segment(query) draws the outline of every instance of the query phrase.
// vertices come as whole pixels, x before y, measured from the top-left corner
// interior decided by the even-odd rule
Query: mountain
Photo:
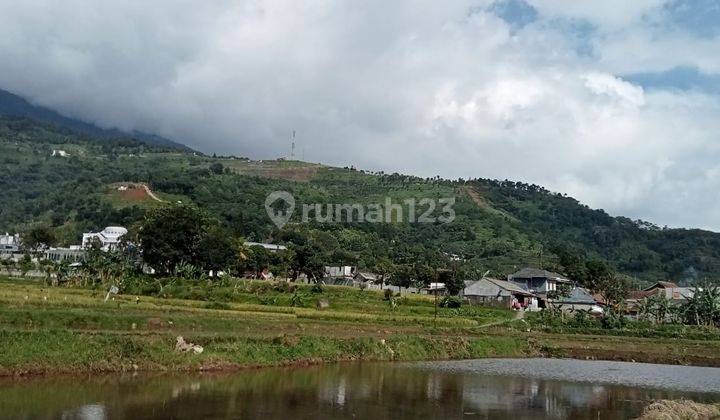
[[[74,132],[102,139],[133,138],[148,144],[159,145],[181,150],[192,150],[186,146],[163,137],[138,131],[127,132],[116,129],[104,129],[82,121],[64,116],[53,110],[41,106],[33,105],[23,98],[7,91],[0,89],[0,115],[15,117],[23,117],[51,124],[68,129]]]
[[[717,281],[720,276],[720,234],[697,229],[668,229],[622,217],[612,217],[602,210],[590,208],[565,195],[520,182],[477,179],[455,181],[398,174],[374,173],[287,160],[257,161],[235,157],[212,157],[186,153],[168,153],[169,148],[130,140],[95,139],[81,135],[69,135],[56,127],[30,120],[0,117],[0,189],[3,193],[0,208],[0,232],[16,232],[38,223],[51,226],[62,245],[77,244],[83,232],[117,224],[133,229],[149,209],[172,202],[194,203],[219,220],[228,232],[252,241],[307,243],[323,248],[324,264],[356,264],[373,272],[389,260],[393,264],[438,267],[451,261],[474,275],[488,271],[499,278],[527,265],[562,272],[573,258],[598,258],[609,262],[617,271],[642,284],[665,279],[688,285],[705,279]],[[401,205],[405,215],[409,210],[406,200],[454,198],[455,220],[450,223],[357,223],[301,222],[304,205],[320,204],[324,215],[328,204],[341,203],[370,205],[388,200]],[[265,198],[273,191],[287,191],[295,197],[295,216],[281,229],[276,228],[265,211]],[[70,156],[52,156],[53,149],[62,149]],[[418,202],[417,215],[428,207]]]

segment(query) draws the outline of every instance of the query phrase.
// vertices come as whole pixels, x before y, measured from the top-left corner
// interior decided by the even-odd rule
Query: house
[[[50,248],[45,251],[45,259],[56,262],[62,262],[67,260],[71,263],[78,263],[83,261],[85,257],[85,250],[79,246],[75,245],[68,248]]]
[[[437,282],[431,282],[428,287],[424,287],[419,290],[420,294],[424,294],[426,295],[430,294],[435,295],[442,295],[446,294],[446,287],[445,283]]]
[[[356,268],[352,266],[325,266],[324,269],[323,283],[329,285],[340,285],[351,286],[355,285]]]
[[[122,236],[126,235],[128,231],[124,227],[110,226],[97,233],[84,233],[82,240],[82,248],[85,249],[91,246],[94,241],[99,241],[102,250],[105,251],[113,250],[117,248],[121,240]]]
[[[20,235],[18,234],[11,235],[7,233],[3,234],[5,235],[0,235],[0,254],[11,254],[16,253],[20,251],[21,242]]]
[[[691,287],[681,287],[672,282],[659,281],[653,285],[643,290],[643,292],[653,295],[664,295],[666,299],[677,301],[684,301],[694,296],[695,288]]]
[[[632,291],[629,293],[628,300],[633,300],[635,301],[644,299],[653,296],[664,296],[666,299],[678,301],[684,301],[694,296],[695,288],[691,287],[681,287],[672,282],[660,281],[651,286],[639,291]]]
[[[485,277],[480,280],[466,283],[466,287],[462,290],[462,295],[470,304],[501,307],[511,308],[516,304],[526,307],[532,307],[537,308],[537,298],[534,294],[511,282]]]
[[[659,281],[654,284],[642,290],[634,291],[629,292],[628,297],[625,302],[627,312],[632,315],[636,315],[638,311],[640,301],[655,296],[662,296],[671,301],[678,303],[682,303],[693,297],[695,293],[695,287],[679,287],[676,283],[664,281]]]
[[[361,284],[366,286],[372,284],[378,283],[379,277],[375,274],[370,272],[362,271],[357,270],[355,273],[354,279],[356,284],[360,285]]]
[[[520,286],[527,291],[533,293],[546,293],[557,290],[557,286],[560,284],[572,284],[572,281],[559,274],[545,270],[533,268],[524,268],[519,271],[508,276],[508,281]]]
[[[277,252],[287,250],[286,246],[281,245],[265,243],[251,242],[244,242],[244,245],[247,247],[259,246],[264,248],[270,252],[274,253]]]
[[[553,304],[561,306],[562,310],[571,312],[580,311],[587,311],[595,315],[601,315],[605,312],[591,292],[583,288],[577,287],[572,290],[568,296],[555,300],[550,300]]]

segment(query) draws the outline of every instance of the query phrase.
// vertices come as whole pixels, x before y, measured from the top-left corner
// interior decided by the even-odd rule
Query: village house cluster
[[[95,242],[99,244],[100,249],[107,251],[117,249],[122,237],[128,233],[127,228],[116,226],[109,226],[98,232],[93,232],[83,233],[81,245],[71,245],[68,247],[47,247],[40,249],[32,256],[34,261],[43,259],[59,263],[59,262],[68,261],[72,264],[79,264],[85,257],[85,250]],[[22,239],[20,234],[10,234],[6,233],[0,236],[0,258],[18,261],[24,257],[25,253],[22,247]]]
[[[464,287],[460,292],[460,297],[470,304],[519,310],[538,311],[553,305],[567,312],[583,311],[599,316],[605,312],[606,303],[601,295],[593,293],[587,289],[576,285],[574,281],[554,272],[535,268],[524,268],[502,279],[484,276],[478,280],[469,280],[464,282]],[[445,283],[432,283],[426,288],[402,287],[382,283],[380,276],[371,272],[363,271],[351,266],[326,266],[323,284],[351,286],[377,290],[387,289],[402,294],[446,294]],[[641,300],[654,296],[662,296],[674,303],[683,303],[694,296],[695,287],[681,287],[671,282],[658,282],[642,290],[631,291],[625,302],[626,314],[630,316],[638,316],[638,304]],[[553,298],[553,293],[563,284],[569,288],[568,294]]]
[[[584,311],[596,315],[603,315],[606,304],[601,296],[577,285],[575,281],[557,273],[537,268],[524,268],[502,279],[484,276],[479,279],[465,281],[459,296],[469,304],[518,310],[537,311],[553,305],[567,311]],[[402,287],[389,284],[378,274],[352,266],[325,266],[322,284],[355,287],[371,290],[389,290],[400,295],[411,294],[423,294],[446,295],[447,291],[445,283],[431,283],[425,287]],[[128,229],[118,226],[108,226],[101,231],[84,233],[81,244],[68,247],[49,247],[40,250],[32,257],[35,261],[46,259],[57,263],[67,261],[72,265],[80,265],[89,247],[96,243],[102,251],[116,251]],[[695,295],[695,287],[681,287],[674,283],[661,281],[645,289],[631,292],[625,302],[626,314],[636,317],[641,301],[653,296],[661,296],[673,303],[683,303]],[[20,234],[0,234],[0,259],[11,259],[18,262],[25,255]],[[247,247],[259,246],[272,253],[288,250],[284,245],[254,242],[244,242]],[[259,273],[250,275],[263,280],[275,279],[273,273],[266,269]],[[298,282],[310,282],[303,274]],[[561,288],[570,292],[562,294],[555,293]]]

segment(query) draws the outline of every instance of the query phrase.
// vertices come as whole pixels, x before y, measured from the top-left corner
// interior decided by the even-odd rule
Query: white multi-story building
[[[5,235],[0,235],[0,253],[14,253],[19,252],[20,247],[21,243],[20,235],[18,234],[11,235],[7,233],[3,234]]]
[[[102,250],[107,251],[116,249],[122,237],[128,232],[126,228],[115,226],[110,226],[97,233],[83,233],[82,248],[84,249],[90,247],[95,240],[99,241]]]

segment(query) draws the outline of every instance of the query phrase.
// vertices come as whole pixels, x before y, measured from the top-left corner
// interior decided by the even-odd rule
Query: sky
[[[265,159],[289,155],[291,131],[297,130],[297,156],[313,162],[427,176],[509,179],[539,184],[611,213],[673,227],[697,227],[720,231],[720,4],[715,0],[565,0],[374,0],[352,1],[306,0],[121,0],[27,0],[0,0],[0,87],[67,115],[103,126],[154,132],[205,152]]]

